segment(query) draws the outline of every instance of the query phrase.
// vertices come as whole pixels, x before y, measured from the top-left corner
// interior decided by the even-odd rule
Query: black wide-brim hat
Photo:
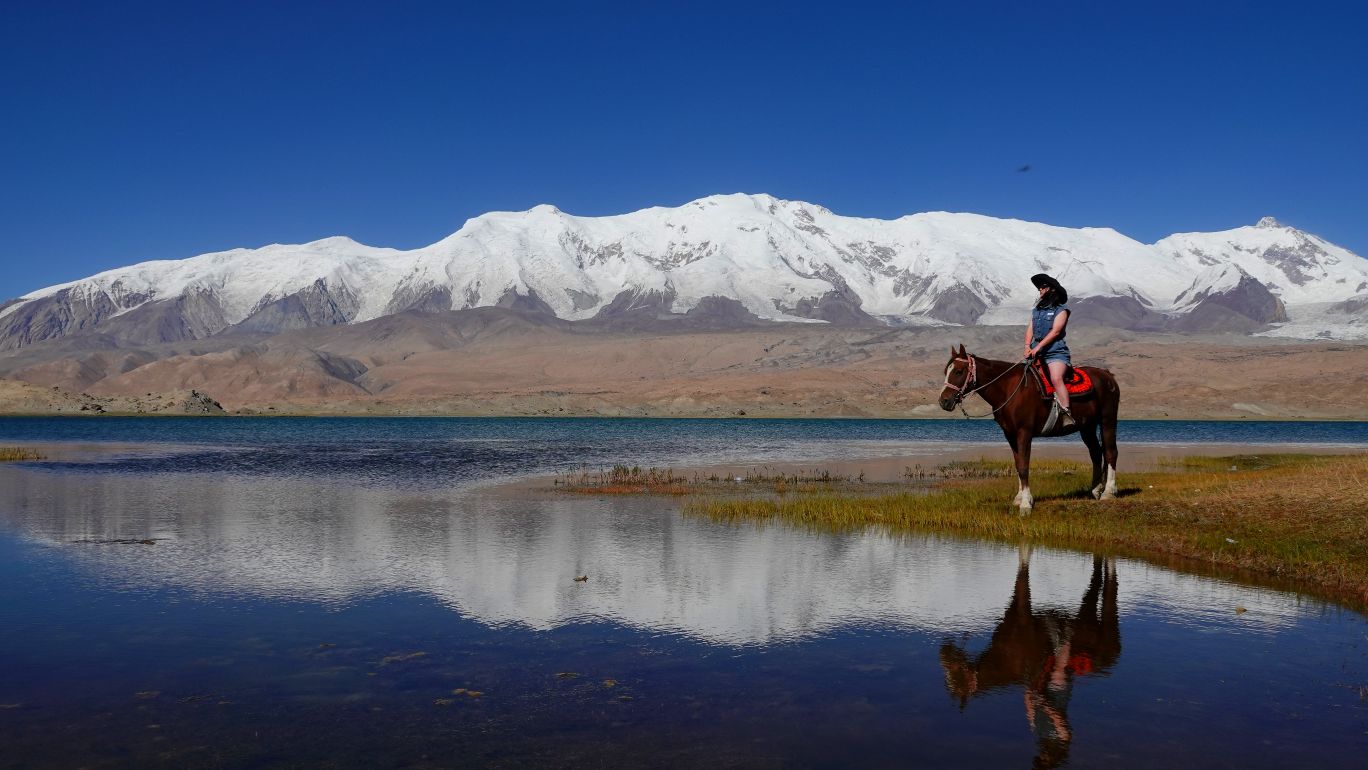
[[[1066,304],[1068,297],[1067,292],[1057,280],[1045,273],[1034,274],[1030,279],[1032,284],[1038,288],[1049,287],[1052,291],[1054,302],[1058,304]]]

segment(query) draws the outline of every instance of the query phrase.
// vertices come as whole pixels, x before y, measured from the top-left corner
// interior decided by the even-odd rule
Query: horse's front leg
[[[1012,443],[1013,451],[1019,483],[1019,491],[1014,501],[1019,510],[1020,515],[1026,515],[1032,512],[1034,500],[1029,485],[1029,470],[1032,436],[1029,431],[1019,431]]]
[[[1093,468],[1092,480],[1089,488],[1093,499],[1100,499],[1103,493],[1106,474],[1102,447],[1097,434],[1097,427],[1090,422],[1081,426],[1080,435],[1088,450]]]
[[[1107,464],[1106,479],[1104,488],[1099,499],[1106,500],[1116,499],[1118,492],[1116,478],[1116,470],[1114,464]]]

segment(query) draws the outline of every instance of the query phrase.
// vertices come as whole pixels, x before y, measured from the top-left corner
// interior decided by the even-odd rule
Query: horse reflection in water
[[[1038,742],[1034,767],[1045,768],[1058,767],[1067,760],[1072,737],[1067,710],[1075,676],[1106,674],[1119,658],[1121,649],[1117,605],[1117,581],[1114,560],[1095,556],[1090,582],[1075,617],[1059,611],[1034,612],[1032,608],[1029,580],[1030,548],[1023,547],[1011,602],[985,650],[972,659],[965,649],[949,641],[941,646],[940,655],[948,689],[964,709],[973,696],[1020,685],[1024,690],[1026,716]]]

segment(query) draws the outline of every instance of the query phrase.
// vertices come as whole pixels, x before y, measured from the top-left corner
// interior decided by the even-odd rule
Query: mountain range
[[[1028,276],[1047,271],[1068,287],[1075,316],[1091,324],[1146,331],[1231,332],[1298,338],[1355,339],[1368,337],[1368,262],[1347,250],[1271,219],[1223,232],[1177,234],[1146,245],[1108,228],[1075,229],[961,213],[924,213],[884,220],[840,216],[818,205],[761,195],[710,196],[675,208],[651,208],[619,216],[575,217],[545,204],[524,212],[482,214],[436,244],[408,251],[367,246],[345,237],[141,263],[24,294],[0,305],[0,352],[65,338],[88,337],[89,347],[122,348],[241,334],[259,335],[369,321],[397,314],[500,307],[625,327],[683,320],[719,327],[791,322],[862,326],[1021,326],[1035,293]]]

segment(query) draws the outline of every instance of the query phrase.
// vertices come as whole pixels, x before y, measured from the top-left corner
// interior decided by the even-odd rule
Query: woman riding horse
[[[1030,280],[1039,292],[1039,298],[1032,311],[1032,317],[1025,334],[1025,355],[1026,359],[1037,358],[1044,362],[1054,389],[1054,396],[1062,411],[1061,427],[1071,427],[1076,423],[1070,409],[1070,398],[1064,382],[1064,376],[1071,363],[1069,349],[1065,340],[1066,326],[1070,312],[1067,306],[1068,294],[1055,278],[1043,273],[1032,276]]]
[[[969,355],[962,344],[951,351],[938,404],[949,412],[973,395],[981,396],[991,408],[989,414],[1000,425],[1013,454],[1020,489],[1014,501],[1023,515],[1031,511],[1035,501],[1029,485],[1029,466],[1033,439],[1042,436],[1059,436],[1078,431],[1090,454],[1093,470],[1090,492],[1097,500],[1116,497],[1117,425],[1121,392],[1114,376],[1105,369],[1087,366],[1077,368],[1084,382],[1092,382],[1079,393],[1076,405],[1072,404],[1063,379],[1069,365],[1069,350],[1064,340],[1069,314],[1066,291],[1054,278],[1042,273],[1030,278],[1041,292],[1025,336],[1025,361],[1006,362]],[[1057,421],[1052,414],[1050,397],[1030,369],[1033,358],[1045,362],[1054,391],[1053,398],[1062,411]]]

